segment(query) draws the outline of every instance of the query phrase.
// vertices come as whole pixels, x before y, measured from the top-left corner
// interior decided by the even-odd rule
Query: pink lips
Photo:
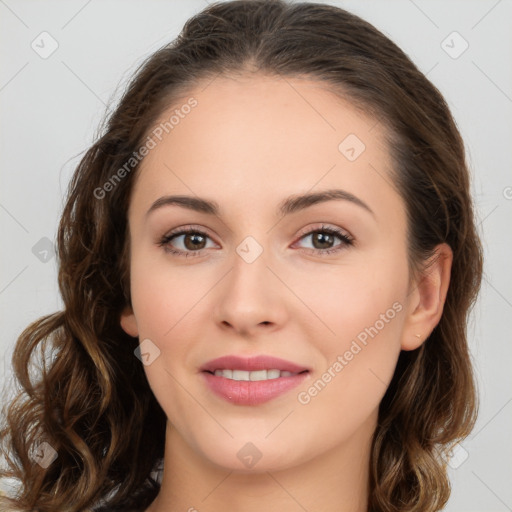
[[[247,358],[231,355],[211,360],[200,368],[201,374],[212,391],[229,402],[240,405],[256,405],[269,401],[299,385],[308,376],[310,369],[282,359],[269,356],[259,356]],[[237,381],[221,376],[216,376],[212,373],[219,369],[233,369],[249,371],[254,371],[266,369],[277,369],[295,374],[287,377],[281,377],[260,381]]]
[[[264,355],[245,358],[233,355],[228,355],[212,360],[203,365],[199,370],[213,372],[217,369],[235,369],[249,371],[254,371],[266,369],[278,369],[282,371],[289,371],[293,373],[299,373],[305,370],[309,370],[309,368],[300,366],[294,363],[278,358]]]

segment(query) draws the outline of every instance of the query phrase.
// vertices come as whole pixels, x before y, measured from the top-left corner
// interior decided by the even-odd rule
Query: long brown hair
[[[158,494],[159,484],[154,472],[163,459],[166,417],[150,388],[139,360],[133,355],[139,341],[125,334],[118,323],[121,310],[130,303],[128,261],[127,211],[137,164],[110,187],[105,187],[145,141],[159,115],[199,81],[230,73],[256,72],[285,77],[305,77],[319,80],[386,125],[394,163],[393,179],[407,207],[410,268],[419,268],[438,243],[448,242],[454,253],[450,284],[442,319],[420,349],[401,353],[392,382],[381,403],[371,456],[369,507],[374,512],[436,511],[442,508],[450,495],[444,454],[471,431],[476,417],[476,395],[467,339],[467,318],[479,290],[482,270],[482,250],[476,230],[463,142],[443,96],[393,42],[364,20],[337,7],[313,3],[288,3],[281,0],[239,0],[213,4],[188,20],[178,38],[152,55],[140,66],[96,141],[83,157],[72,178],[58,233],[59,286],[65,309],[33,322],[18,338],[12,361],[14,374],[21,387],[5,409],[0,439],[9,468],[1,474],[22,482],[17,498],[3,503],[25,511],[82,510],[102,502],[112,510],[144,510]],[[44,439],[59,455],[46,469],[34,463],[30,453]],[[43,363],[37,380],[30,374],[30,363],[39,349]]]

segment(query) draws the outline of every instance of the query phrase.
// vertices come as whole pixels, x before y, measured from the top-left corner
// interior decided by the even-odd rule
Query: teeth
[[[277,369],[251,371],[224,369],[218,369],[213,373],[217,376],[220,376],[238,381],[258,381],[274,379],[281,377],[288,377],[297,374],[287,371],[281,371]]]

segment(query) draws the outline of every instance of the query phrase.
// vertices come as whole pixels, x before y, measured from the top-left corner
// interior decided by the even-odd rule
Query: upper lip
[[[227,355],[209,361],[200,367],[201,371],[213,372],[218,369],[233,369],[249,371],[254,371],[268,369],[278,369],[281,371],[288,371],[292,373],[299,373],[305,371],[309,371],[309,368],[300,365],[286,360],[268,355],[262,355],[251,357],[242,357],[234,355]]]

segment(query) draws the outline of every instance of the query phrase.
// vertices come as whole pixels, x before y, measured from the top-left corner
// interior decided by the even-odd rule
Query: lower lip
[[[256,405],[267,402],[283,394],[299,385],[308,376],[309,372],[302,373],[291,376],[259,381],[238,381],[219,376],[206,372],[202,372],[207,383],[211,390],[219,396],[231,403],[239,405]]]

